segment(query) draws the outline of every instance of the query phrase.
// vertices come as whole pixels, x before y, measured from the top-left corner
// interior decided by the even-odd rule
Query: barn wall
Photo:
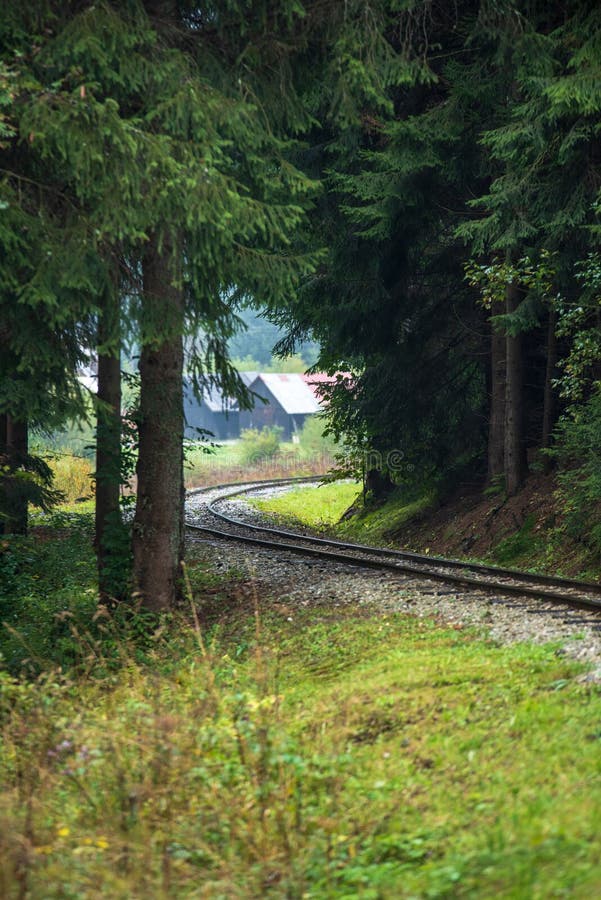
[[[267,399],[268,403],[264,404],[259,400],[255,400],[255,407],[249,411],[240,411],[240,429],[250,428],[279,427],[283,429],[282,438],[286,440],[290,440],[294,429],[291,416],[286,412],[266,386],[262,383],[256,386],[251,385],[251,389],[260,396]]]
[[[239,411],[225,411],[212,412],[206,404],[201,404],[191,392],[186,391],[184,401],[184,411],[186,424],[185,431],[185,437],[192,440],[200,438],[195,428],[205,429],[212,432],[214,437],[221,440],[232,439],[239,437],[240,430]]]

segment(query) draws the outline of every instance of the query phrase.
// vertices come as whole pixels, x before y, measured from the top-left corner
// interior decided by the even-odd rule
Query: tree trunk
[[[140,360],[141,387],[139,433],[139,453],[137,467],[137,497],[133,536],[134,588],[144,607],[157,612],[169,609],[178,599],[183,548],[183,292],[172,263],[172,248],[164,241],[160,250],[155,235],[150,241],[143,262],[144,300],[143,316],[148,328],[157,323],[162,324],[162,338],[154,343],[149,330],[144,337]]]
[[[6,480],[1,473],[1,469],[7,462],[7,446],[6,448],[8,418],[7,414],[0,414],[0,535],[4,534],[5,530],[5,512],[7,503],[6,488]]]
[[[18,480],[10,478],[6,489],[7,517],[4,524],[4,532],[9,533],[26,535],[28,528],[28,507],[27,492],[20,490]],[[28,423],[24,421],[16,421],[9,415],[6,420],[6,453],[8,465],[12,472],[26,465],[28,454]]]
[[[120,553],[120,539],[123,539],[120,505],[121,458],[121,382],[119,342],[119,322],[120,310],[118,292],[108,290],[98,325],[98,400],[96,442],[95,544],[96,548],[100,600],[104,603],[123,598],[128,576],[125,553]]]
[[[506,333],[506,385],[505,418],[505,484],[507,493],[510,497],[519,490],[527,474],[527,459],[524,428],[523,361],[522,334],[513,335]],[[519,286],[512,282],[507,285],[506,294],[506,311],[508,315],[515,312],[520,302]]]
[[[556,416],[556,397],[552,382],[556,373],[557,357],[556,312],[552,307],[549,312],[547,339],[546,372],[545,377],[543,413],[542,438],[542,448],[550,447]],[[551,457],[545,456],[545,471],[550,471],[552,463]]]
[[[488,442],[488,480],[489,484],[504,473],[504,440],[505,418],[506,366],[506,340],[505,335],[491,325],[491,357],[490,412]],[[498,314],[498,310],[493,307],[492,315]]]

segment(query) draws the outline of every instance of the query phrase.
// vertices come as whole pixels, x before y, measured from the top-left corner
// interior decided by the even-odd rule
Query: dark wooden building
[[[195,395],[191,383],[187,379],[184,383],[184,399],[185,437],[192,440],[206,438],[219,440],[236,439],[239,435],[239,411],[237,401],[231,399],[224,396],[220,389],[214,386],[203,388],[200,399]]]
[[[313,391],[301,374],[259,373],[249,385],[250,390],[258,396],[252,410],[239,412],[239,421],[240,429],[250,428],[277,427],[282,429],[283,440],[291,440],[298,434],[307,417],[320,411],[321,407]]]
[[[240,434],[240,413],[238,401],[224,395],[220,388],[216,386],[206,386],[202,389],[200,399],[195,394],[190,379],[184,379],[184,388],[185,437],[192,440],[202,438],[202,432],[210,432],[215,440],[230,440],[237,439]],[[257,372],[239,373],[242,380],[247,386],[257,378]]]

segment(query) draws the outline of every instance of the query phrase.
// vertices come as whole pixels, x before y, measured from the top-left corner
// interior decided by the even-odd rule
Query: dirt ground
[[[516,497],[506,498],[500,494],[488,497],[483,495],[483,485],[465,485],[442,505],[410,521],[395,537],[403,548],[424,550],[428,548],[430,553],[448,556],[487,558],[502,540],[519,532],[530,516],[535,520],[531,530],[533,541],[544,543],[546,534],[561,523],[560,505],[556,496],[557,486],[553,475],[535,474],[530,476],[521,492]],[[573,559],[576,568],[581,564],[581,560]]]

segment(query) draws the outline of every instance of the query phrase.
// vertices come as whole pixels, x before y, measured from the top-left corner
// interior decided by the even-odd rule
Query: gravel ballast
[[[386,612],[400,612],[419,617],[435,618],[444,625],[481,628],[492,640],[501,643],[532,642],[559,644],[557,652],[587,665],[587,672],[579,677],[586,682],[601,682],[601,614],[565,607],[534,599],[490,594],[405,575],[302,557],[294,553],[251,546],[223,539],[194,538],[196,556],[206,562],[210,568],[222,574],[232,570],[245,573],[268,593],[293,608],[326,603],[330,605],[350,604],[375,606]],[[216,524],[206,505],[228,490],[222,488],[189,495],[187,502],[188,522],[201,525]],[[274,521],[241,499],[235,498],[220,503],[219,510],[253,524],[273,525]],[[291,488],[278,487],[261,489],[261,495],[268,496]]]

